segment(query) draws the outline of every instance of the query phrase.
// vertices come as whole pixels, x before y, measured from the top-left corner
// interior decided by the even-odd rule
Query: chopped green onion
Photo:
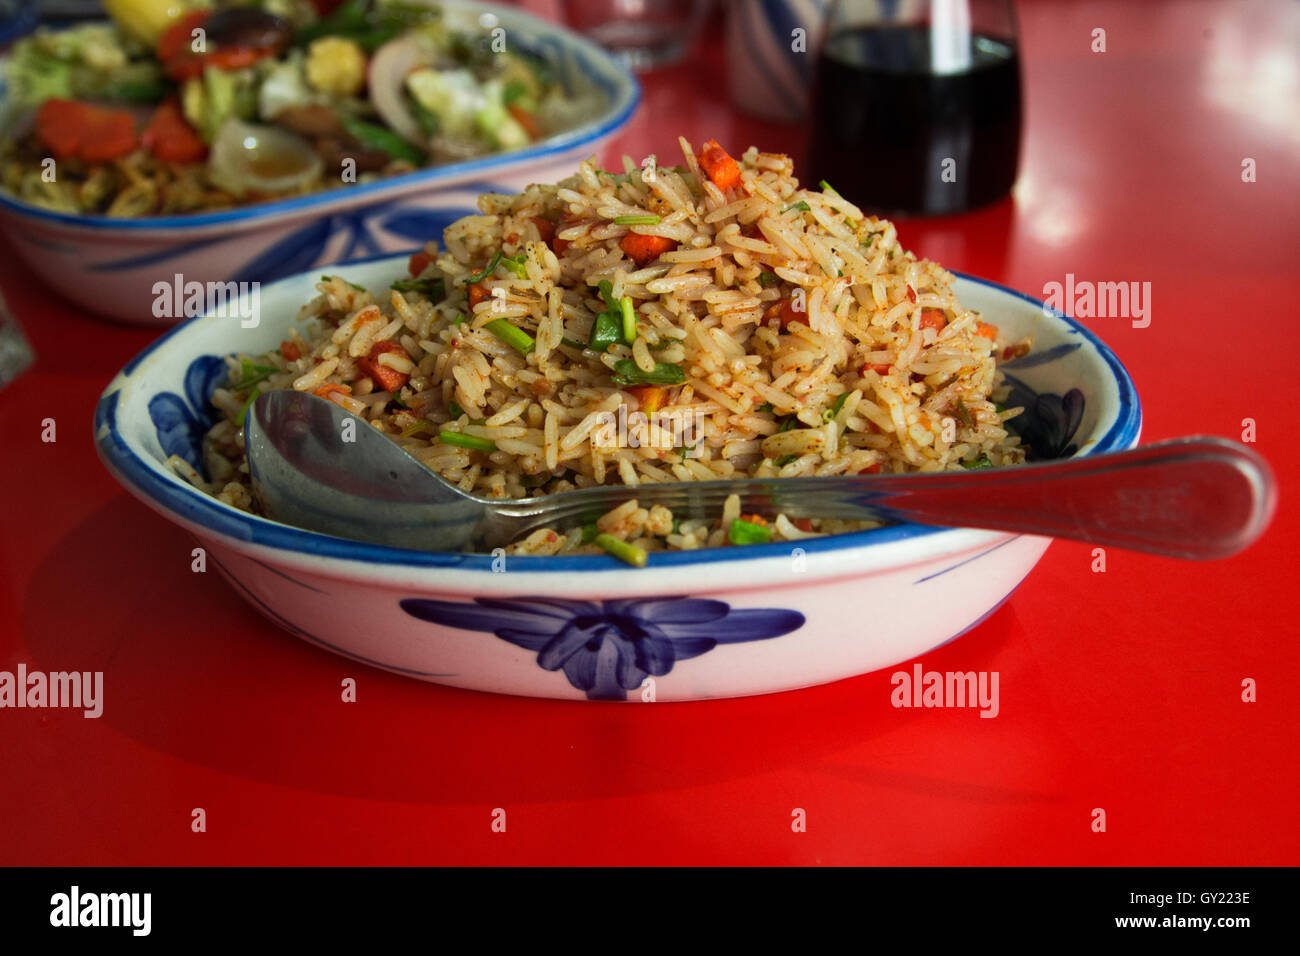
[[[503,253],[499,249],[490,260],[487,265],[481,272],[473,274],[467,278],[466,285],[472,285],[485,279],[494,274],[497,266],[502,261]]]
[[[965,425],[972,427],[976,424],[960,398],[958,397],[956,407],[956,415]]]
[[[795,209],[801,212],[808,212],[811,208],[806,201],[800,201],[790,205],[781,210],[781,215],[792,209]]]
[[[773,272],[767,271],[760,273],[759,279],[761,287],[768,288],[777,284],[780,280],[778,276]]]
[[[587,348],[588,346],[578,341],[562,336],[561,343],[572,348],[583,350]]]
[[[838,196],[838,192],[824,179],[819,183],[824,192],[826,192]]]
[[[625,342],[632,343],[637,338],[637,320],[631,297],[625,296],[620,301],[622,324],[622,331]]]
[[[415,165],[424,165],[426,158],[425,152],[399,135],[384,127],[362,121],[346,115],[339,115],[339,121],[348,134],[363,145],[386,153],[394,158],[405,160]]]
[[[647,560],[647,554],[644,549],[630,544],[608,533],[600,533],[593,539],[595,543],[613,556],[627,563],[637,567],[644,567]]]
[[[445,283],[441,276],[421,279],[400,280],[393,283],[391,289],[401,292],[415,292],[423,294],[435,301],[441,301],[445,296]]]
[[[598,291],[600,296],[610,310],[617,310],[619,307],[618,303],[612,298],[612,283],[608,280],[601,280],[598,284]]]
[[[675,385],[684,383],[686,377],[682,366],[657,362],[652,372],[645,372],[631,359],[623,359],[616,363],[612,378],[614,384],[622,386],[643,384],[664,385]]]
[[[408,409],[409,407],[396,391],[389,399],[389,403],[394,404],[403,409]]]
[[[591,522],[582,526],[582,535],[581,544],[587,544],[593,542],[600,533],[599,528],[596,522]]]
[[[497,318],[486,324],[486,330],[522,354],[527,355],[535,348],[535,341],[532,336],[513,325],[505,318]]]
[[[492,440],[444,429],[439,432],[439,439],[442,443],[486,452],[495,451],[497,447]]]
[[[529,91],[527,85],[519,80],[512,80],[505,84],[502,95],[503,101],[508,105],[527,96]]]
[[[525,263],[526,253],[522,252],[513,257],[502,257],[500,264],[504,266],[518,278],[527,278],[527,271]]]
[[[770,541],[772,536],[772,530],[767,526],[754,523],[738,518],[731,523],[728,533],[729,540],[736,545],[742,545],[766,543]]]
[[[620,216],[613,219],[613,223],[617,225],[633,226],[636,225],[657,225],[661,223],[662,217],[658,215],[647,214],[645,215],[632,215]]]
[[[236,419],[236,425],[242,429],[245,424],[246,417],[253,403],[261,394],[261,389],[254,386],[251,392],[241,408]]]
[[[822,413],[823,421],[828,422],[832,421],[839,413],[842,409],[850,392],[845,392],[838,397],[831,407]]]
[[[775,463],[777,467],[782,468],[796,460],[799,456],[795,454],[788,454],[778,459]]]
[[[790,415],[782,420],[778,429],[777,433],[785,432],[797,428],[802,424],[795,415]]]
[[[611,311],[607,311],[599,314],[593,324],[587,347],[599,353],[604,353],[610,346],[618,343],[621,339],[622,330],[621,323],[621,316]]]
[[[422,419],[400,431],[400,437],[405,438],[409,438],[424,431],[432,430],[433,426],[427,419]]]
[[[364,286],[344,280],[346,284],[355,290],[363,292],[367,291]],[[326,274],[321,276],[321,282],[328,282],[337,277]]]
[[[458,311],[455,317],[451,321],[452,326],[458,326],[465,322],[467,317],[465,313]]]
[[[676,535],[681,534],[681,519],[675,515],[672,520],[672,525],[671,534]]]
[[[982,455],[972,461],[961,461],[962,467],[968,470],[976,470],[994,467],[993,466],[987,455]]]
[[[241,362],[241,379],[231,387],[233,391],[243,391],[267,379],[279,369],[273,367],[257,365],[244,358]]]
[[[770,412],[774,411],[774,407],[771,402],[764,402],[754,410],[758,413]]]
[[[452,400],[447,403],[448,412],[452,415],[454,419],[458,419],[467,413],[465,411],[456,401]]]

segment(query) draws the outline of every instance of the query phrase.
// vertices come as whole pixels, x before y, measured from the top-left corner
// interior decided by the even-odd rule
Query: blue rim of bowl
[[[437,187],[444,180],[470,182],[505,166],[525,164],[573,152],[603,139],[623,127],[641,103],[642,89],[634,73],[619,59],[577,33],[516,8],[509,8],[510,14],[555,32],[590,58],[599,61],[618,75],[627,88],[621,98],[618,84],[606,83],[602,76],[592,76],[610,99],[610,116],[582,135],[557,134],[538,146],[408,173],[354,186],[330,189],[304,196],[204,214],[148,217],[130,219],[54,212],[27,203],[0,191],[0,208],[37,220],[96,230],[117,230],[136,232],[195,229],[230,223],[259,223],[264,219],[310,211],[325,204],[357,199],[413,183]],[[0,80],[0,101],[5,87]],[[622,107],[618,108],[620,98],[626,99]]]
[[[117,428],[116,413],[118,387],[102,395],[96,405],[94,429],[99,456],[119,480],[169,511],[207,530],[235,540],[296,553],[372,564],[419,568],[451,568],[492,572],[492,554],[411,550],[357,542],[292,527],[237,510],[190,486],[163,478],[130,449]],[[954,272],[956,277],[1022,300],[1058,319],[1085,338],[1109,368],[1116,383],[1118,414],[1108,431],[1079,456],[1129,448],[1141,431],[1141,410],[1135,386],[1123,364],[1096,334],[1075,320],[1027,294],[975,276]],[[789,542],[773,542],[768,544],[650,553],[646,569],[715,564],[721,562],[790,556]],[[911,524],[899,524],[869,530],[809,539],[799,545],[808,555],[915,539],[960,529]],[[628,565],[606,555],[522,556],[510,558],[511,571],[567,573],[628,570]],[[202,319],[202,315],[170,330],[128,363],[121,374],[129,378],[135,368],[174,335]],[[402,254],[387,254],[349,263],[355,265],[386,259],[401,260]],[[298,275],[278,281],[293,281]]]

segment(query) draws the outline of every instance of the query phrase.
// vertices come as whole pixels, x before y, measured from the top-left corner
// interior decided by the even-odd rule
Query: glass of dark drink
[[[944,215],[957,213],[996,201],[1008,193],[1017,176],[1021,126],[1021,87],[1015,14],[1012,0],[834,0],[828,13],[813,96],[810,162],[814,182],[823,179],[863,208],[885,215]]]

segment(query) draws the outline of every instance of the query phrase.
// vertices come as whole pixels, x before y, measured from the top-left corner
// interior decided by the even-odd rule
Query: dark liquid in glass
[[[968,53],[967,65],[959,72],[936,74],[929,26],[855,28],[830,35],[820,57],[814,101],[810,165],[814,183],[823,178],[858,205],[876,212],[934,215],[956,213],[995,201],[1008,193],[1017,174],[1021,121],[1019,63],[1015,45],[988,36],[970,35],[957,54]]]

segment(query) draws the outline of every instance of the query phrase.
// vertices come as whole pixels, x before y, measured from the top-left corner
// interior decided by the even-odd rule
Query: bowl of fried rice
[[[409,248],[473,210],[478,194],[558,179],[625,126],[641,99],[637,80],[615,57],[576,33],[514,7],[455,0],[355,0],[322,19],[299,3],[307,20],[298,24],[234,0],[216,5],[144,4],[174,19],[160,37],[145,36],[135,15],[38,31],[0,57],[0,228],[35,275],[90,313],[127,324],[170,325],[225,306],[253,287],[308,269]],[[208,29],[212,46],[201,56],[190,49],[190,35]]]
[[[1050,539],[982,530],[810,519],[746,511],[732,498],[715,516],[683,516],[631,500],[583,525],[543,528],[490,553],[383,547],[286,526],[263,516],[244,455],[242,423],[252,402],[267,389],[298,389],[337,403],[464,491],[507,500],[589,487],[730,478],[866,475],[997,467],[1126,449],[1137,444],[1141,419],[1135,388],[1119,361],[1089,330],[1033,298],[915,257],[900,244],[893,223],[864,214],[829,184],[801,185],[786,155],[680,142],[680,156],[626,160],[616,172],[587,161],[560,183],[480,196],[478,209],[415,251],[268,285],[239,315],[211,314],[175,330],[127,366],[106,389],[95,415],[100,458],[130,492],[196,536],[206,555],[246,600],[293,634],[354,659],[440,684],[531,696],[609,700],[683,700],[777,692],[852,676],[905,661],[974,627],[1010,596],[1050,544]]]

